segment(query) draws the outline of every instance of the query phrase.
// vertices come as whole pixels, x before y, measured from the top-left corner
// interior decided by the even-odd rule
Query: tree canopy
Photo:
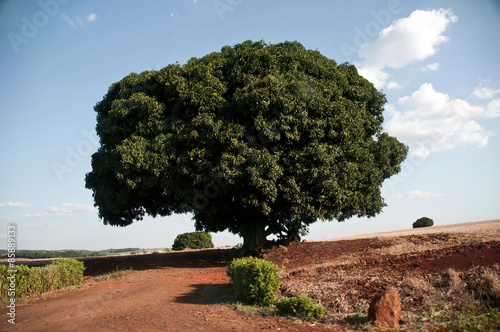
[[[214,246],[212,240],[212,235],[208,233],[204,232],[191,232],[187,233],[179,234],[174,241],[172,246],[172,250],[196,249],[213,248]]]
[[[434,223],[433,219],[427,217],[423,217],[418,219],[412,224],[413,228],[429,227],[434,225]]]
[[[273,44],[247,41],[200,58],[192,58],[185,65],[171,64],[160,70],[131,74],[111,85],[106,95],[94,108],[97,113],[97,130],[101,146],[92,157],[92,171],[86,175],[86,187],[91,189],[100,217],[105,224],[126,226],[146,215],[167,216],[173,213],[192,213],[197,230],[211,232],[228,230],[243,237],[245,248],[256,248],[265,244],[267,235],[293,239],[316,220],[345,220],[353,216],[376,216],[385,205],[380,190],[383,180],[398,173],[407,153],[407,147],[382,130],[385,95],[359,74],[354,66],[346,63],[340,65],[316,51],[305,49],[298,41]]]

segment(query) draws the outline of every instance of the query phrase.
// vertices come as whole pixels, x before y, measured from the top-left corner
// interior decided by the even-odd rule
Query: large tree
[[[125,226],[148,215],[165,216],[175,213],[192,213],[196,229],[211,232],[227,230],[244,237],[244,248],[254,249],[266,244],[266,237],[272,234],[296,240],[298,233],[317,220],[344,220],[354,216],[376,216],[385,205],[380,190],[383,180],[399,172],[408,148],[382,129],[385,96],[359,74],[353,65],[337,63],[316,51],[306,50],[299,42],[287,42],[276,45],[247,41],[200,58],[192,58],[185,65],[173,64],[160,70],[128,75],[110,86],[109,91],[95,107],[101,147],[92,157],[92,171],[86,175],[86,187],[91,189],[100,217],[105,224]]]

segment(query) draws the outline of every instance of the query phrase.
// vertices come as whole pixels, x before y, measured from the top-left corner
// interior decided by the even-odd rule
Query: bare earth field
[[[31,298],[16,307],[16,325],[8,324],[7,308],[0,308],[0,331],[253,331],[260,330],[303,331],[347,331],[373,329],[367,326],[365,317],[369,302],[374,294],[391,287],[400,293],[404,315],[401,330],[432,330],[440,327],[431,320],[430,313],[452,309],[461,310],[472,301],[500,306],[500,220],[491,221],[377,234],[329,241],[295,243],[263,252],[262,257],[284,267],[281,277],[283,295],[307,295],[328,309],[330,316],[319,322],[304,322],[291,318],[261,315],[257,309],[233,304],[236,299],[231,290],[226,272],[233,250],[219,249],[85,259],[86,271],[83,287],[70,289],[65,292],[51,293]],[[113,271],[130,268],[131,272],[117,279],[106,280],[106,276]]]

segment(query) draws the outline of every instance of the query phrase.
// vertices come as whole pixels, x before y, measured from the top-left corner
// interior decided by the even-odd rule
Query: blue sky
[[[123,0],[94,1],[56,0],[27,1],[8,0],[0,2],[0,170],[0,244],[5,243],[8,224],[16,223],[18,249],[96,249],[131,247],[154,248],[170,247],[177,234],[195,230],[188,214],[156,219],[148,218],[125,228],[105,226],[99,221],[90,190],[84,189],[84,176],[90,169],[90,156],[98,148],[93,107],[106,93],[109,86],[131,72],[158,69],[177,61],[182,64],[192,57],[198,57],[247,40],[263,40],[270,43],[297,40],[309,49],[316,49],[338,63],[349,62],[356,65],[360,72],[387,95],[384,129],[411,147],[401,174],[385,181],[382,191],[388,205],[377,218],[354,218],[343,223],[319,222],[312,226],[307,240],[319,240],[372,232],[406,229],[420,216],[432,217],[438,225],[500,218],[500,73],[500,2],[493,0],[471,1],[405,1],[401,0],[363,1],[164,0],[133,1]],[[242,241],[239,237],[226,233],[214,234],[215,246],[233,245]]]

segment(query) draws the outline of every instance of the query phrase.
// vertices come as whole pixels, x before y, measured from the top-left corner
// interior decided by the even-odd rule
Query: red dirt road
[[[123,277],[71,292],[35,300],[16,308],[16,325],[9,324],[6,307],[0,310],[2,319],[0,326],[0,331],[183,331],[246,331],[267,330],[306,331],[310,330],[319,331],[324,330],[319,325],[312,326],[308,323],[294,323],[281,317],[256,317],[239,313],[227,304],[217,304],[203,295],[203,290],[230,282],[226,272],[225,264],[214,262],[214,254],[219,255],[223,250],[171,253],[130,257],[121,259],[101,259],[93,262],[103,261],[121,263],[125,260],[137,269]],[[148,268],[153,259],[161,266],[152,269]],[[100,268],[102,264],[94,264],[93,268]]]

